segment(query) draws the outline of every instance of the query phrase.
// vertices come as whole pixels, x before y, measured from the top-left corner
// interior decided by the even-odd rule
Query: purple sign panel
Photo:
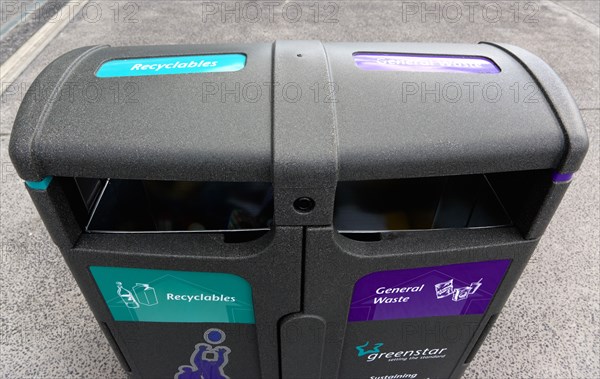
[[[496,261],[477,262],[422,268],[378,272],[370,274],[360,279],[355,286],[348,318],[349,322],[402,319],[427,317],[468,315],[485,313],[512,260],[494,260]]]
[[[431,55],[409,54],[371,53],[355,53],[353,57],[356,65],[361,69],[369,71],[398,71],[421,72],[436,72],[459,73],[486,74],[496,74],[500,72],[499,68],[494,62],[487,58],[474,56],[453,56]]]

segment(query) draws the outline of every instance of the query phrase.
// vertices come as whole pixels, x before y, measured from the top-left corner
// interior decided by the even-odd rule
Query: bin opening
[[[352,237],[351,234],[370,233],[376,234],[397,231],[465,228],[483,228],[507,226],[512,225],[512,221],[501,199],[496,192],[487,174],[457,176],[366,181],[351,181],[338,183],[334,215],[334,227],[341,234],[360,240],[377,240],[377,238]]]
[[[93,205],[87,207],[88,215],[85,231],[93,233],[158,233],[181,232],[258,232],[270,230],[273,217],[273,192],[271,183],[255,182],[199,182],[109,179],[75,179],[84,203]]]

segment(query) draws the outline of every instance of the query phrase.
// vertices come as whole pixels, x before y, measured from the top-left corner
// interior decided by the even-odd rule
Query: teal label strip
[[[96,76],[101,78],[143,76],[190,74],[217,72],[231,72],[238,71],[245,67],[246,61],[246,56],[242,54],[220,54],[218,55],[178,56],[170,57],[140,58],[132,59],[114,60],[106,62],[96,71]]]
[[[242,278],[233,274],[128,268],[92,266],[90,270],[115,321],[166,322],[209,322],[255,324],[251,287],[248,282]]]

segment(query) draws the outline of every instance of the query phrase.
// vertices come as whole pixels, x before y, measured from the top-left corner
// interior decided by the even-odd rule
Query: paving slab
[[[275,39],[319,39],[327,41],[382,41],[461,42],[497,41],[518,45],[542,57],[559,73],[576,99],[590,133],[591,147],[587,158],[500,317],[464,378],[600,378],[600,308],[600,245],[599,155],[600,93],[600,40],[597,20],[593,18],[593,5],[545,1],[539,2],[519,2],[505,1],[476,3],[472,18],[462,2],[426,2],[354,1],[319,2],[319,17],[314,14],[314,1],[297,2],[302,10],[301,18],[283,14],[283,1],[269,17],[266,3],[256,2],[264,13],[257,23],[252,14],[239,11],[227,17],[203,3],[186,1],[94,2],[84,15],[77,15],[2,96],[0,124],[0,205],[1,257],[0,294],[1,378],[73,378],[80,377],[125,378],[124,374],[103,336],[58,251],[51,242],[21,182],[16,175],[7,155],[8,139],[17,109],[27,87],[45,66],[60,55],[76,47],[96,44],[125,45],[271,41]],[[461,18],[456,15],[449,4],[459,4]]]
[[[600,2],[596,0],[559,0],[554,2],[572,11],[579,16],[587,21],[591,22],[597,26],[600,26]]]
[[[2,64],[24,44],[28,40],[47,22],[55,22],[58,13],[65,4],[67,0],[28,0],[22,1],[6,0],[0,8],[0,36],[1,40],[0,47],[0,64]]]

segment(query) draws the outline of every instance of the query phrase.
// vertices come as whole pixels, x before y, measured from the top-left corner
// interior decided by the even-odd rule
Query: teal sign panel
[[[115,321],[164,322],[206,322],[255,324],[251,285],[244,279],[233,274],[221,273],[176,271],[134,268],[91,266],[90,270]]]

